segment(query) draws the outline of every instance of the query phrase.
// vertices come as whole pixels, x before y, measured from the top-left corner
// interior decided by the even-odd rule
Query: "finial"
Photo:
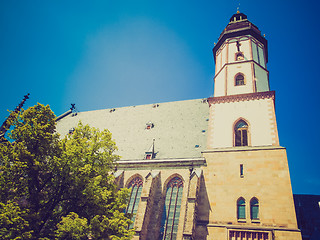
[[[240,6],[240,3],[239,1],[239,6],[237,8],[237,14],[241,13],[240,12],[239,10]]]

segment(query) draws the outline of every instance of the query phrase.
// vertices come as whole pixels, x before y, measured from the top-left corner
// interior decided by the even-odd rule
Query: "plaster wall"
[[[260,60],[259,64],[263,67],[266,68],[265,59],[264,51],[262,47],[260,46],[258,47],[259,57],[259,62]]]
[[[258,65],[256,64],[254,64],[255,74],[256,87],[257,92],[260,92],[269,91],[269,87],[268,72],[267,72]]]
[[[248,37],[241,37],[239,41],[241,45],[240,46],[240,50],[244,55],[244,59],[247,60],[251,60],[250,47],[250,45]],[[237,39],[230,39],[228,45],[228,62],[230,63],[232,62],[236,62],[235,55],[238,52],[236,43]]]
[[[252,52],[253,60],[258,63],[259,63],[258,57],[257,44],[253,41],[251,42],[252,48]]]
[[[265,57],[264,50],[262,44],[260,43],[256,40],[255,40],[251,42],[252,47],[252,51],[253,59],[256,63],[260,64],[262,67],[266,68]]]
[[[226,72],[228,67],[226,67],[216,76],[214,86],[214,96],[225,96],[226,78]]]
[[[226,45],[222,48],[221,55],[222,53],[221,60],[221,65],[220,69],[221,68],[227,63],[227,45]]]
[[[253,70],[250,62],[244,62],[240,63],[236,64],[232,64],[228,66],[227,89],[227,95],[234,95],[246,93],[252,93],[254,92],[253,81],[254,76],[253,74]],[[242,73],[244,75],[245,81],[245,85],[236,86],[235,83],[235,78],[238,73]]]
[[[276,131],[276,125],[273,102],[273,99],[258,99],[256,100],[243,101],[237,102],[219,103],[213,104],[210,108],[210,116],[207,148],[210,149],[218,148],[233,147],[234,143],[234,123],[241,118],[247,121],[249,127],[248,134],[249,146],[264,146],[277,145],[278,141],[278,135]]]

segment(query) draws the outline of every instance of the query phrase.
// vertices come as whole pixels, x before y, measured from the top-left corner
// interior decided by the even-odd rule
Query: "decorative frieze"
[[[266,92],[261,92],[244,94],[232,95],[227,96],[215,97],[208,98],[209,107],[210,106],[213,104],[216,104],[234,102],[247,101],[261,99],[273,99],[274,101],[275,95],[275,91],[268,91]]]

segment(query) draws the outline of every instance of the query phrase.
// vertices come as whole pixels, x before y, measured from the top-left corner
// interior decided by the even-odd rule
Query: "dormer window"
[[[244,60],[244,56],[242,52],[237,52],[235,58],[236,61],[239,61]]]
[[[236,75],[235,80],[235,86],[238,86],[245,85],[245,79],[243,74],[240,73]]]
[[[148,151],[145,152],[145,159],[149,160],[150,159],[154,159],[156,154],[155,155],[154,149],[154,145],[155,139],[153,139],[153,142]]]
[[[72,128],[70,129],[69,130],[69,135],[72,135],[74,133],[75,129],[76,128]]]
[[[148,129],[148,130],[154,127],[154,125],[150,120],[147,124],[146,122],[146,129]]]

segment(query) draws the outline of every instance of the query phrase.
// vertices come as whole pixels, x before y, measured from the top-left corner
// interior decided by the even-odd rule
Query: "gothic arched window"
[[[130,182],[128,188],[131,189],[131,193],[129,203],[126,212],[133,215],[132,216],[131,220],[134,222],[129,226],[129,228],[133,228],[134,223],[136,215],[136,214],[140,200],[140,198],[142,190],[143,182],[141,178],[140,177],[136,177]]]
[[[160,239],[167,240],[165,239],[175,240],[177,237],[178,226],[181,207],[181,203],[183,188],[183,183],[182,179],[178,177],[175,177],[168,183],[166,192],[165,201],[161,222]]]
[[[235,146],[248,146],[248,124],[243,120],[241,120],[237,122],[234,129],[235,141]]]
[[[259,203],[258,199],[254,197],[254,198],[251,199],[250,204],[250,211],[251,219],[254,220],[260,219],[259,218]]]
[[[237,204],[237,218],[240,219],[245,219],[246,217],[246,209],[244,197],[243,199],[242,197],[238,199]]]
[[[245,85],[245,79],[243,74],[238,74],[237,76],[236,74],[235,81],[235,86]]]

